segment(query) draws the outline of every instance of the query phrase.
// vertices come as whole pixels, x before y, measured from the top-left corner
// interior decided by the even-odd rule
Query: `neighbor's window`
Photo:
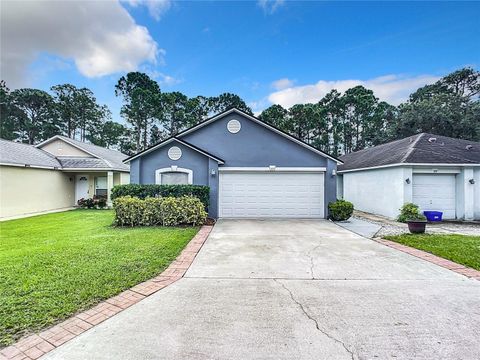
[[[165,172],[161,173],[161,184],[171,185],[178,184],[185,185],[183,184],[188,184],[188,174],[184,172]]]
[[[95,195],[98,197],[107,197],[107,177],[95,177]]]

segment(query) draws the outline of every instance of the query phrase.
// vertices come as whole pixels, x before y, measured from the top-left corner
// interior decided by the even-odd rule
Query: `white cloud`
[[[334,89],[343,92],[355,86],[360,85],[372,90],[377,97],[392,104],[397,105],[406,100],[410,94],[420,87],[437,81],[440,77],[429,75],[423,75],[411,77],[396,75],[389,75],[366,80],[343,80],[329,81],[321,80],[314,84],[299,86],[291,86],[272,93],[268,97],[269,103],[279,104],[287,108],[299,103],[316,103],[330,91]]]
[[[171,8],[172,2],[169,0],[127,0],[126,2],[133,7],[144,6],[148,8],[149,13],[155,20],[159,21],[165,12],[166,12]]]
[[[141,70],[145,72],[149,75],[149,76],[157,81],[160,85],[167,86],[172,86],[178,84],[182,82],[183,81],[174,77],[161,72],[155,70],[143,69]]]
[[[262,8],[265,14],[273,14],[277,9],[285,4],[285,0],[257,0],[257,5],[261,8]]]
[[[272,82],[271,86],[276,90],[282,90],[293,86],[294,85],[294,81],[287,78],[283,78]]]
[[[8,86],[14,88],[28,84],[28,67],[40,54],[45,53],[67,59],[72,59],[80,73],[88,77],[97,77],[119,72],[134,71],[144,62],[156,63],[162,60],[163,53],[145,27],[137,25],[132,17],[118,1],[8,1],[2,2],[1,21],[1,63],[0,71],[2,79],[6,80]]]

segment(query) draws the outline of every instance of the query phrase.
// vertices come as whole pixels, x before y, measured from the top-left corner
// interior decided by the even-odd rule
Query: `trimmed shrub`
[[[353,204],[350,202],[343,200],[338,200],[334,202],[330,202],[328,205],[329,212],[329,216],[332,220],[337,221],[344,221],[350,218],[353,212],[354,208]]]
[[[397,218],[397,221],[405,223],[409,220],[426,220],[425,216],[419,212],[419,206],[415,204],[411,203],[405,203],[400,210],[400,214]]]
[[[132,226],[141,225],[144,213],[144,201],[130,196],[124,196],[116,199],[113,204],[115,215],[115,224],[122,226]]]
[[[184,224],[193,225],[198,225],[202,224],[206,221],[207,215],[203,204],[199,199],[190,196],[176,197],[151,198],[141,199],[129,196],[115,198],[113,204],[115,215],[115,224],[121,226],[152,226],[156,225],[171,226],[175,226]]]
[[[144,185],[136,184],[127,184],[125,185],[117,185],[113,187],[111,196],[113,200],[120,197],[129,196],[136,197],[142,199],[149,197],[173,197],[192,196],[198,198],[204,205],[205,209],[208,208],[210,190],[208,186],[194,185],[164,185],[148,184]]]
[[[142,206],[142,214],[141,225],[148,226],[162,225],[162,219],[163,221],[162,212],[162,206],[164,199],[162,198],[148,198],[139,201],[143,201]]]
[[[182,209],[180,216],[180,223],[189,224],[201,224],[205,223],[207,215],[204,208],[203,203],[198,200],[197,198],[189,196],[185,196],[177,199],[179,203],[180,209]]]

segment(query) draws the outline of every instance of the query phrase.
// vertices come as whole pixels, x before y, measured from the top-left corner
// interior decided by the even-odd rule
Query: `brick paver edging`
[[[454,262],[421,250],[388,240],[382,239],[373,239],[382,244],[417,257],[440,266],[457,273],[476,280],[480,280],[480,271],[470,268],[464,266]]]
[[[204,225],[188,244],[181,253],[169,266],[166,270],[156,277],[135,286],[115,296],[100,303],[94,307],[78,314],[42,332],[23,338],[16,343],[0,351],[0,360],[32,360],[37,359],[52,350],[127,308],[178,280],[183,277],[207,238],[213,227],[209,225]]]

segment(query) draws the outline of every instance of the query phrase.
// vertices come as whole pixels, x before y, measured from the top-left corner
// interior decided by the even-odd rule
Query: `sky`
[[[143,71],[156,80],[163,91],[180,91],[189,96],[214,96],[224,92],[232,92],[241,96],[256,113],[273,104],[289,107],[297,103],[317,102],[332,88],[342,91],[360,84],[373,90],[378,98],[396,105],[405,100],[414,90],[464,66],[480,67],[480,2],[292,2],[279,0],[243,1],[198,1],[194,2],[167,0],[159,1],[140,0],[110,1],[46,1],[1,0],[1,30],[0,75],[10,89],[29,87],[47,90],[55,84],[69,83],[92,90],[100,103],[110,106],[114,120],[120,121],[121,100],[115,96],[114,87],[120,77],[130,71]]]

